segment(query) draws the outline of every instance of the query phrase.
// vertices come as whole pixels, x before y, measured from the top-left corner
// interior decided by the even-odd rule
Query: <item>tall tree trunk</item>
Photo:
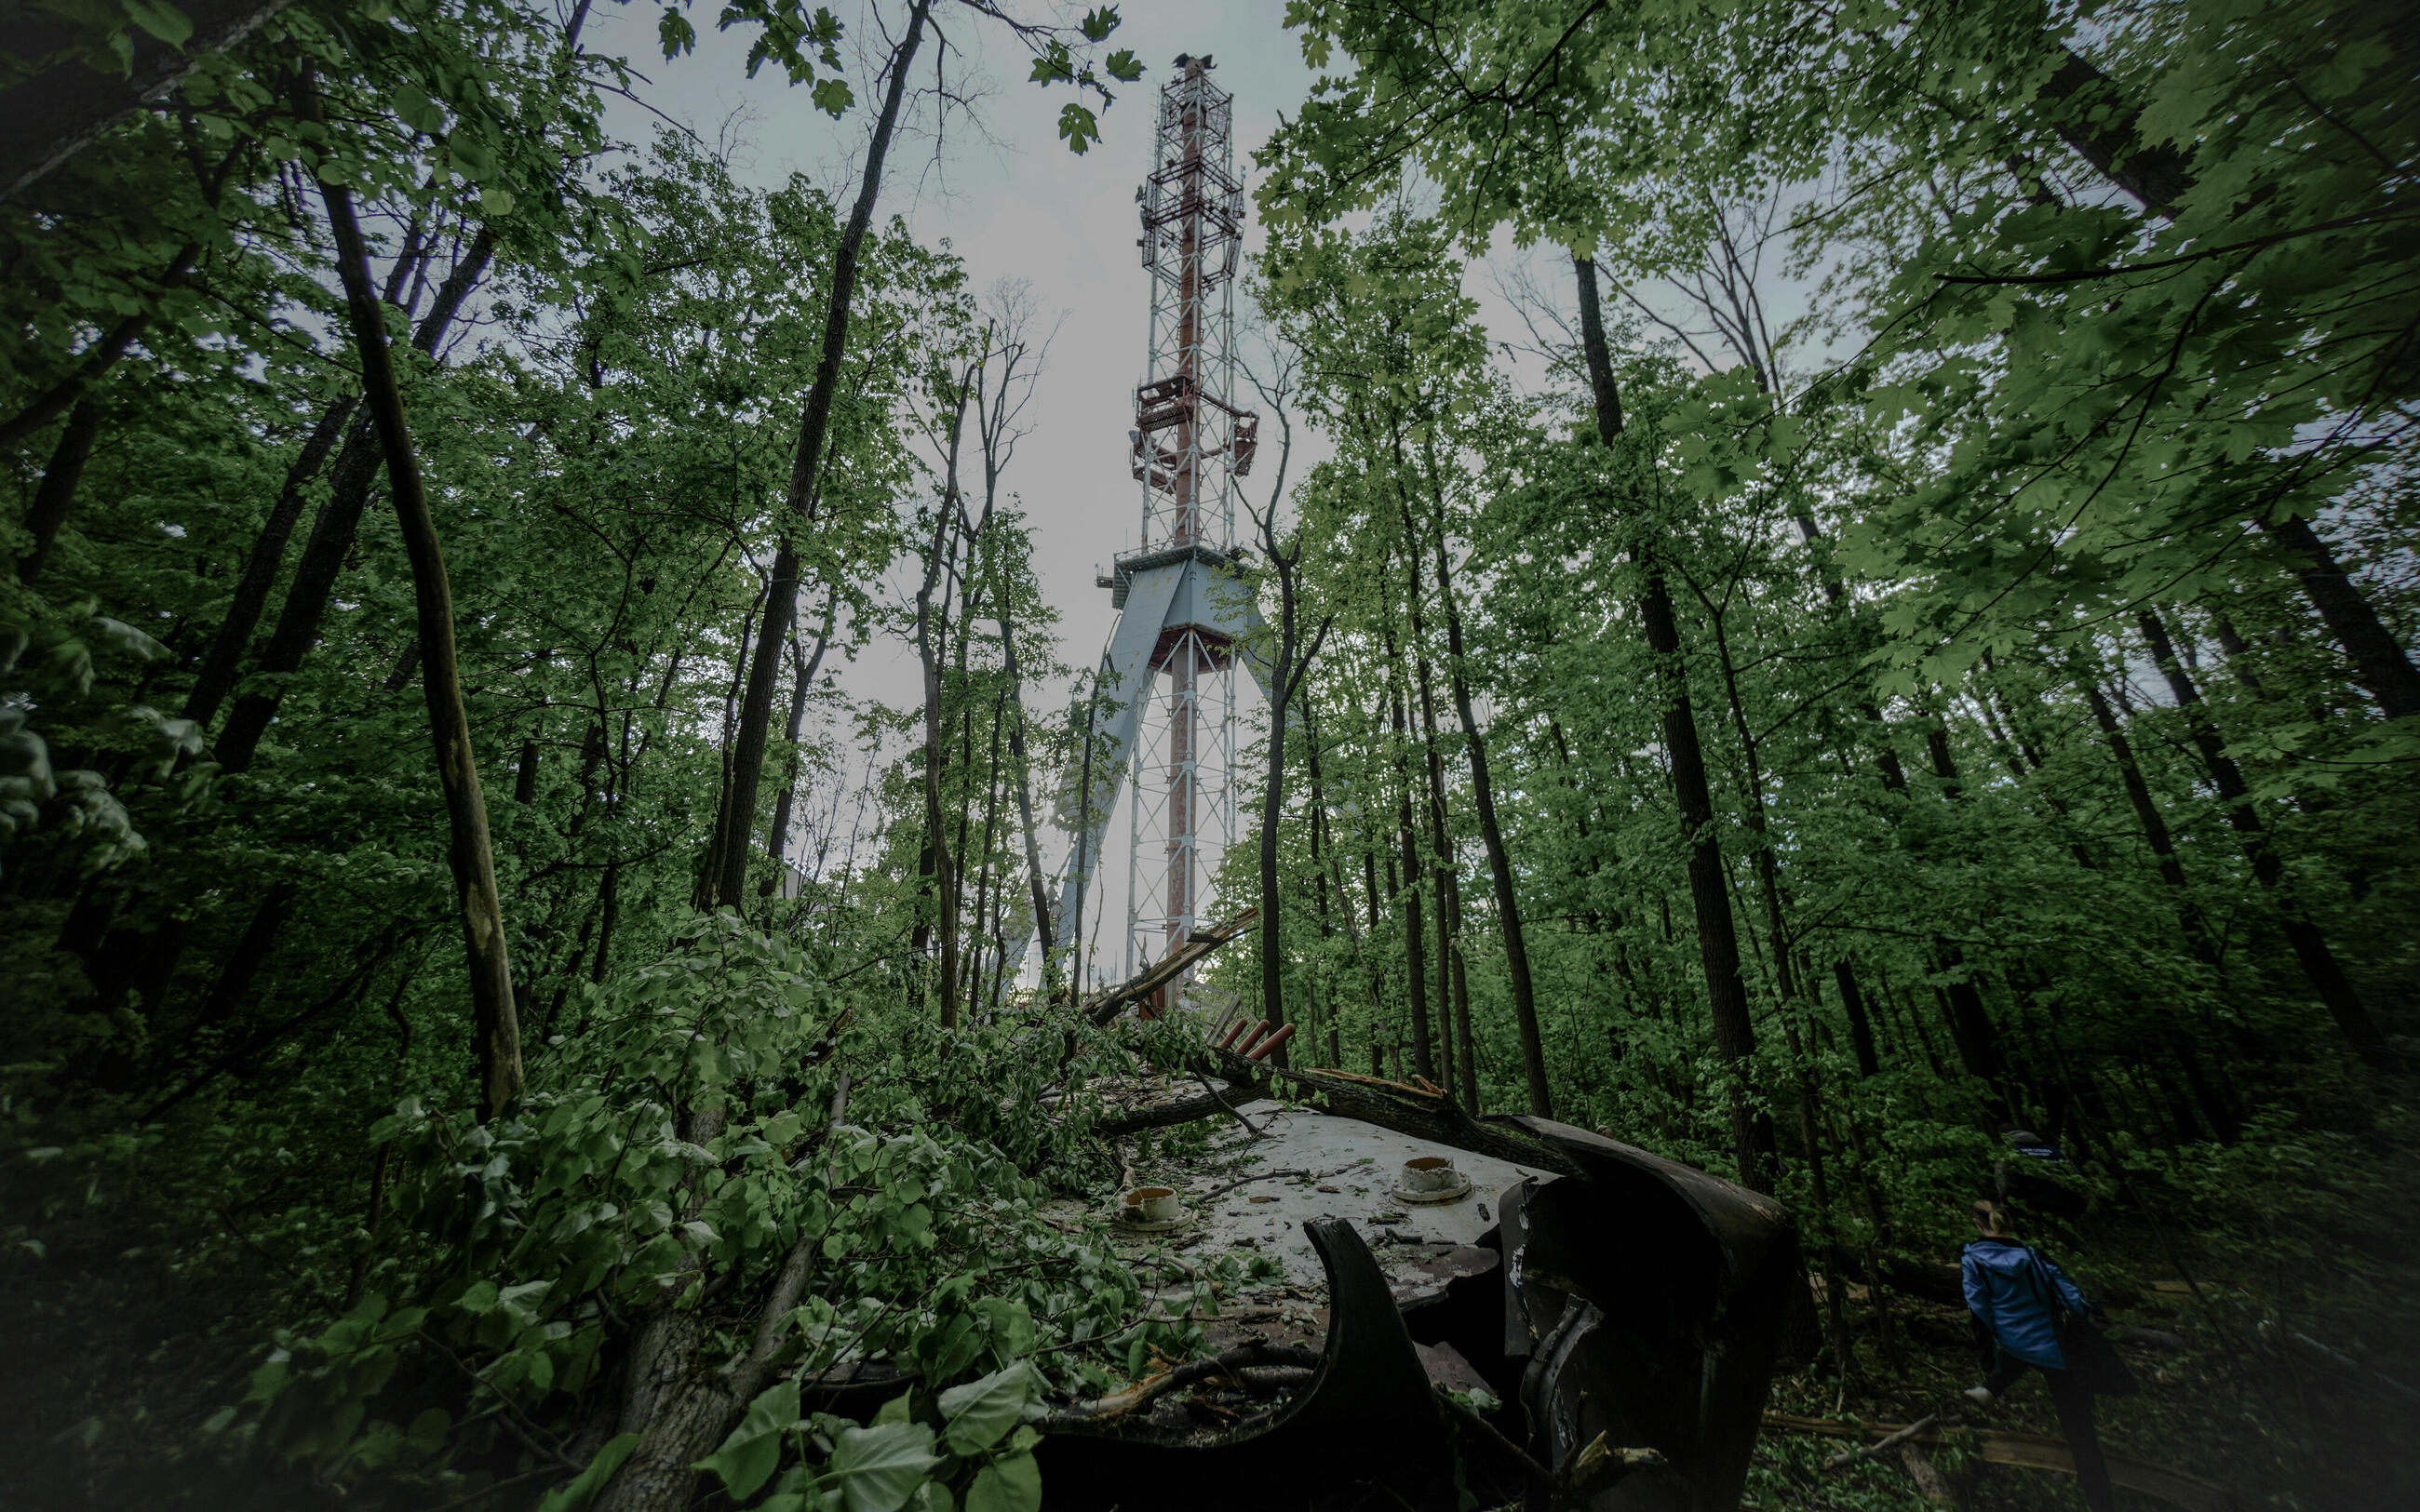
[[[750,825],[732,824],[731,784],[732,748],[736,705],[749,661],[749,650],[769,591],[769,584],[743,609],[738,648],[725,690],[720,748],[715,818],[692,888],[691,905],[700,912],[712,912],[717,906],[717,890],[723,872],[722,860],[727,846],[748,843]],[[740,902],[733,899],[736,911]]]
[[[369,413],[354,419],[333,470],[331,497],[318,511],[277,622],[258,660],[260,672],[287,675],[299,670],[318,636],[320,624],[352,545],[382,457],[382,436]],[[492,228],[484,225],[445,282],[415,332],[413,346],[425,354],[433,354],[492,258],[496,239]],[[286,678],[278,674],[261,690],[238,696],[212,752],[228,771],[247,771],[283,697]]]
[[[2420,673],[2404,648],[2381,621],[2371,604],[2338,563],[2332,550],[2306,520],[2296,515],[2264,517],[2258,524],[2283,553],[2308,597],[2350,660],[2355,680],[2369,691],[2389,719],[2420,713]]]
[[[1532,1116],[1552,1118],[1553,1106],[1516,886],[1497,808],[1485,741],[1477,722],[1466,671],[1468,664],[1462,622],[1450,573],[1443,497],[1436,491],[1432,484],[1438,514],[1434,543],[1435,574],[1448,634],[1449,685],[1466,738],[1471,775],[1473,805],[1489,865],[1499,930],[1505,949],[1528,1103]],[[1421,548],[1407,495],[1402,498],[1409,551],[1417,555]],[[1399,468],[1402,460],[1399,437],[1397,444]]]
[[[11,47],[23,57],[56,57],[54,61],[0,93],[0,200],[9,199],[62,164],[115,125],[171,90],[209,56],[240,44],[290,0],[182,0],[180,10],[193,28],[180,44],[164,41],[139,28],[130,30],[122,69],[93,67],[77,44],[82,39],[65,23],[30,8],[12,21]]]
[[[1451,1095],[1455,1086],[1451,980],[1459,942],[1453,929],[1451,892],[1455,870],[1448,825],[1442,754],[1437,727],[1433,678],[1425,649],[1427,632],[1419,609],[1421,547],[1415,541],[1407,543],[1406,603],[1409,608],[1415,675],[1419,697],[1428,826],[1431,855],[1430,870],[1437,946],[1435,964],[1441,1083]]]
[[[326,409],[287,474],[283,487],[248,554],[226,609],[182,709],[183,717],[207,727],[235,684],[237,672],[282,564],[284,552],[301,515],[305,488],[320,472],[358,404],[358,396],[349,395]]]
[[[1298,532],[1293,552],[1287,552],[1275,529],[1275,498],[1261,522],[1264,554],[1278,576],[1280,601],[1277,654],[1270,671],[1268,757],[1258,848],[1260,914],[1259,922],[1263,1011],[1273,1031],[1285,1024],[1281,913],[1279,857],[1279,827],[1283,812],[1287,717],[1299,683],[1326,631],[1324,623],[1306,648],[1302,642],[1296,577],[1302,550]],[[1279,1066],[1290,1065],[1289,1045],[1280,1043],[1273,1055]]]
[[[2097,685],[2086,677],[2082,685],[2096,721],[2119,770],[2121,781],[2163,879],[2176,895],[2180,929],[2194,956],[2206,965],[2216,965],[2219,956],[2189,891],[2189,886],[2168,827],[2149,791],[2130,744],[2110,704]]]
[[[100,427],[101,409],[91,398],[76,401],[42,475],[24,523],[35,538],[29,551],[16,563],[19,581],[30,584],[39,575],[67,517]]]
[[[150,323],[151,312],[144,311],[123,317],[87,348],[72,371],[0,424],[0,451],[15,447],[75,406],[132,346]],[[203,250],[201,242],[188,242],[176,253],[157,282],[163,291],[184,285],[192,274]]]
[[[2392,1070],[2395,1059],[2378,1026],[2342,969],[2320,929],[2288,893],[2284,864],[2266,833],[2240,768],[2225,752],[2225,742],[2211,724],[2198,690],[2180,659],[2157,612],[2147,608],[2140,615],[2140,627],[2187,721],[2189,733],[2220,795],[2228,822],[2237,830],[2257,880],[2273,895],[2279,923],[2312,986],[2351,1047],[2377,1070]]]
[[[2005,1092],[1999,1087],[2008,1075],[2008,1066],[1993,1025],[1961,947],[1937,933],[1932,944],[1940,967],[1952,978],[1942,989],[1954,1044],[1966,1072],[1993,1086],[1993,1118],[2004,1120],[2011,1116]],[[1954,803],[1964,800],[1962,776],[1949,747],[1945,718],[1936,716],[1926,720],[1926,745],[1934,774],[1945,795]]]
[[[761,782],[782,652],[795,617],[799,562],[792,532],[814,524],[820,470],[848,332],[862,249],[881,186],[885,159],[897,125],[910,68],[921,42],[933,0],[915,0],[905,35],[889,60],[889,84],[861,172],[860,190],[835,252],[820,353],[802,417],[783,509],[796,522],[783,522],[765,618],[748,684],[734,754],[730,821],[745,836],[752,823],[757,790]],[[745,843],[728,847],[714,902],[737,903],[743,891],[749,848]]]
[[[1861,1076],[1870,1077],[1879,1074],[1880,1068],[1874,1035],[1864,997],[1849,960],[1842,956],[1834,964],[1835,979],[1850,1027],[1853,1048]]]
[[[452,606],[443,561],[409,430],[377,294],[349,189],[323,179],[319,185],[326,204],[352,331],[363,371],[365,404],[380,433],[413,579],[417,626],[427,666],[424,680],[430,729],[450,830],[449,861],[457,889],[473,1010],[479,1114],[483,1121],[500,1114],[516,1098],[521,1084],[520,1038],[490,838],[460,687]],[[308,118],[319,115],[308,75],[301,82],[298,104]]]
[[[989,749],[985,810],[973,916],[977,943],[973,965],[969,969],[968,1015],[971,1020],[976,1014],[983,984],[981,966],[983,946],[989,933],[985,928],[987,906],[998,906],[991,903],[991,886],[995,872],[994,859],[1002,786],[1000,758],[1008,714],[1005,687],[996,701]]]
[[[232,1017],[271,950],[291,909],[299,889],[293,883],[281,881],[271,884],[229,954],[196,1015],[194,1026],[196,1030],[209,1028]]]
[[[934,604],[937,588],[946,595],[951,573],[944,555],[954,563],[959,509],[955,475],[957,431],[954,423],[951,438],[951,466],[936,516],[924,578],[918,594],[915,639],[923,672],[924,744],[923,779],[926,833],[925,855],[931,862],[933,918],[939,938],[939,1004],[943,1027],[954,1026],[957,957],[956,886],[944,821],[941,782],[945,753],[942,732],[945,683],[940,637],[946,636],[947,603]],[[920,908],[920,931],[926,921]]]
[[[1742,1182],[1759,1190],[1770,1190],[1771,1138],[1749,1108],[1746,1085],[1754,1070],[1755,1041],[1702,750],[1687,685],[1677,620],[1663,572],[1649,554],[1641,554],[1645,581],[1639,603],[1640,622],[1666,694],[1661,725],[1682,828],[1689,849],[1687,872],[1717,1051],[1725,1063],[1735,1163]],[[1615,446],[1623,422],[1601,316],[1595,265],[1588,258],[1575,256],[1584,349],[1594,395],[1599,439],[1608,448]]]
[[[792,644],[794,687],[785,730],[785,743],[790,747],[783,784],[776,804],[774,821],[768,838],[768,854],[777,869],[784,858],[801,766],[799,745],[806,705],[835,625],[839,590],[836,586],[829,593],[814,652],[801,663],[797,656],[795,639]]]
[[[1403,694],[1399,687],[1390,689],[1390,707],[1397,753],[1394,762],[1399,795],[1398,831],[1403,884],[1401,896],[1406,934],[1406,992],[1413,1031],[1414,1071],[1422,1077],[1435,1075],[1426,999],[1426,954],[1419,892],[1414,881],[1421,872],[1417,853],[1408,769],[1401,753],[1409,737]],[[1396,659],[1390,645],[1389,660]]]
[[[1012,723],[1009,733],[1010,755],[1015,771],[1016,791],[1030,901],[1039,939],[1045,999],[1058,989],[1057,940],[1048,904],[1047,879],[1043,870],[1033,807],[1021,672],[1013,626],[1011,597],[1004,585],[1001,594],[998,621],[1003,647],[1004,670],[1008,680]]]

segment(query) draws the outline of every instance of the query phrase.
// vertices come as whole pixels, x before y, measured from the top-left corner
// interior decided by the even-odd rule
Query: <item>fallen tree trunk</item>
[[[1257,908],[1247,908],[1222,924],[1195,932],[1181,948],[1125,981],[1106,990],[1086,1002],[1082,1011],[1095,1027],[1105,1027],[1128,1007],[1180,978],[1184,972],[1247,930],[1260,917]]]
[[[1579,1165],[1560,1151],[1511,1127],[1475,1119],[1444,1096],[1338,1072],[1278,1068],[1206,1045],[1196,1058],[1198,1071],[1238,1083],[1263,1077],[1290,1097],[1326,1112],[1353,1119],[1402,1134],[1559,1175],[1581,1176]]]
[[[2073,1457],[2062,1438],[2000,1430],[1924,1428],[1923,1425],[1870,1425],[1769,1412],[1761,1419],[1766,1429],[1935,1446],[1954,1437],[1979,1450],[1979,1458],[1989,1463],[2074,1473]],[[2240,1504],[2229,1489],[2183,1471],[2103,1452],[2113,1483],[2194,1512],[2234,1512]]]
[[[1245,1081],[1233,1084],[1225,1094],[1211,1091],[1168,1103],[1152,1105],[1102,1119],[1094,1126],[1094,1133],[1103,1138],[1117,1139],[1149,1129],[1171,1127],[1233,1111],[1239,1105],[1269,1095],[1266,1081]]]
[[[1107,1396],[1047,1415],[1040,1425],[1045,1432],[1063,1431],[1071,1427],[1094,1425],[1127,1415],[1166,1394],[1219,1376],[1233,1376],[1241,1381],[1249,1381],[1240,1373],[1249,1366],[1281,1366],[1305,1372],[1298,1381],[1289,1377],[1285,1384],[1305,1384],[1321,1362],[1321,1354],[1298,1348],[1252,1339],[1215,1356],[1187,1362],[1133,1383]]]

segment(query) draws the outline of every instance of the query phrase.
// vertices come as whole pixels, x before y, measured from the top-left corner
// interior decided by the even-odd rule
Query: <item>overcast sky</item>
[[[1078,158],[1057,136],[1058,111],[1075,93],[1025,82],[1032,55],[999,26],[944,1],[937,9],[953,50],[950,73],[976,86],[974,115],[954,113],[941,138],[928,99],[912,139],[894,147],[877,213],[904,215],[919,239],[953,245],[978,292],[1003,278],[1030,283],[1043,327],[1063,319],[1028,415],[1032,427],[1003,485],[1018,495],[1036,531],[1035,578],[1061,617],[1062,658],[1078,667],[1095,661],[1115,622],[1108,594],[1094,586],[1094,570],[1137,543],[1140,488],[1128,474],[1125,437],[1142,368],[1149,282],[1138,260],[1135,191],[1144,174],[1156,96],[1178,53],[1212,54],[1218,85],[1233,93],[1235,162],[1250,183],[1249,154],[1308,93],[1313,77],[1282,23],[1282,0],[1140,0],[1119,6],[1124,22],[1109,46],[1131,48],[1147,69],[1101,116],[1102,140]],[[770,187],[796,170],[843,198],[852,192],[874,101],[861,50],[876,45],[863,6],[834,6],[847,25],[860,105],[833,123],[774,68],[746,78],[746,38],[708,30],[713,6],[700,5],[697,52],[667,64],[653,42],[655,6],[600,8],[585,39],[595,52],[625,54],[644,77],[609,109],[609,126],[623,141],[645,143],[666,116],[712,142],[737,134],[736,164],[745,180]],[[851,691],[905,708],[920,698],[911,652],[896,643],[876,645],[842,679]],[[1112,901],[1105,941],[1123,941],[1125,816],[1111,829],[1101,894]],[[1064,707],[1065,689],[1047,688],[1030,700],[1037,718]],[[1246,486],[1264,498],[1274,447]],[[912,77],[929,82],[935,49],[927,42]],[[1298,447],[1293,479],[1302,477],[1307,453]]]

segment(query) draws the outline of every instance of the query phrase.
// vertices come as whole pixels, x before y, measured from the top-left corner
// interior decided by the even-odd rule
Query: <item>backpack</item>
[[[2072,1379],[2093,1395],[2120,1396],[2135,1395],[2142,1389],[2133,1370],[2096,1323],[2068,1307],[2038,1252],[2027,1246],[2033,1278],[2049,1307],[2054,1333]]]

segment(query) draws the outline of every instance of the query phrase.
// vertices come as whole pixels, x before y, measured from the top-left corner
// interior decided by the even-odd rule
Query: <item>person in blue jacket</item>
[[[1975,1322],[1986,1379],[1963,1394],[1978,1407],[1988,1407],[2030,1367],[2041,1370],[2075,1464],[2080,1489],[2091,1512],[2114,1512],[2113,1492],[2096,1427],[2093,1393],[2070,1371],[2055,1328],[2053,1295],[2066,1310],[2082,1317],[2089,1309],[2082,1291],[2055,1263],[2012,1238],[2007,1209],[1988,1199],[1974,1203],[1972,1216],[1980,1237],[1965,1246],[1962,1259],[1962,1291]]]

